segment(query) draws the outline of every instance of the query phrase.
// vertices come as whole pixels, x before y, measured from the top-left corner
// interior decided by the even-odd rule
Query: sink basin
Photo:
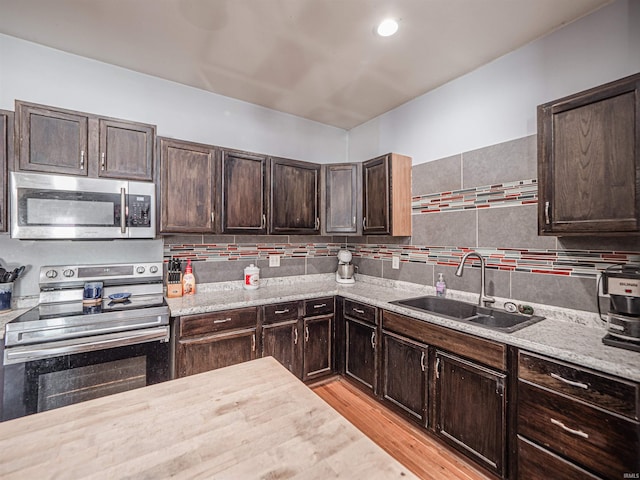
[[[390,303],[408,307],[419,310],[442,315],[456,319],[464,319],[477,315],[478,306],[464,302],[435,296],[424,296],[389,302]]]
[[[511,313],[500,309],[484,307],[456,300],[433,296],[418,297],[394,301],[390,303],[433,314],[479,326],[508,333],[519,330],[544,319],[544,317]]]

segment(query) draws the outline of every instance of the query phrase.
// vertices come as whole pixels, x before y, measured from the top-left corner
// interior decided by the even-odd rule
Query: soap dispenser
[[[442,272],[438,274],[438,279],[436,283],[436,295],[439,297],[444,297],[446,293],[446,284],[444,280]]]

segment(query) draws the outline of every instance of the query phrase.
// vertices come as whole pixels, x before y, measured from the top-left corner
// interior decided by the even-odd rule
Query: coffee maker
[[[343,284],[355,284],[354,272],[355,268],[353,264],[350,263],[352,259],[352,255],[350,251],[346,250],[339,250],[337,256],[339,261],[336,273],[336,282]]]
[[[627,264],[625,265],[616,265],[608,268],[602,273],[603,293],[610,295],[610,307],[607,316],[607,334],[603,339],[604,344],[640,352],[640,264]]]

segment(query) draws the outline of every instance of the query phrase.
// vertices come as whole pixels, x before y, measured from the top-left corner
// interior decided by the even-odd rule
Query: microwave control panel
[[[128,195],[128,225],[131,227],[149,227],[151,222],[150,216],[151,204],[151,196],[143,195]]]

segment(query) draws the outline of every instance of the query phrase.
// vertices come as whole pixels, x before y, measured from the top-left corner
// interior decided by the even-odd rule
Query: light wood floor
[[[312,390],[372,440],[420,478],[438,480],[442,479],[461,480],[486,480],[490,478],[480,472],[462,457],[423,433],[418,428],[374,400],[339,376],[328,381],[310,386]]]

